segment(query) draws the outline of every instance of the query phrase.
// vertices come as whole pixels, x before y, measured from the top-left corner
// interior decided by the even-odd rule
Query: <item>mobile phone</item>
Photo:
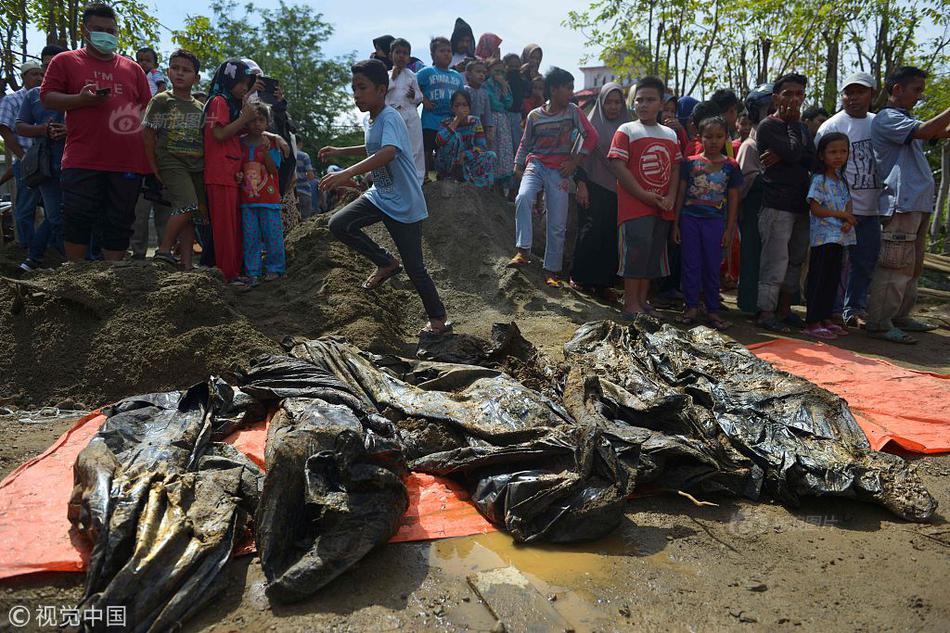
[[[108,88],[101,88],[96,90],[96,94],[99,96],[105,96],[110,94],[112,89]]]
[[[276,103],[276,94],[275,96],[276,89],[279,83],[277,79],[264,76],[259,78],[264,87],[259,91],[259,95],[262,102],[272,105]]]

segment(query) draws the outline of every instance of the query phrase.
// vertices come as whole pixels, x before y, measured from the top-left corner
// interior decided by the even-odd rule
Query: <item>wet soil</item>
[[[475,572],[515,566],[576,631],[910,631],[945,631],[950,618],[950,455],[914,458],[924,481],[941,506],[933,523],[904,523],[878,507],[842,500],[811,499],[798,508],[712,497],[719,507],[697,507],[685,498],[663,494],[630,500],[624,526],[606,539],[567,547],[516,547],[504,533],[380,547],[314,598],[293,606],[271,607],[263,595],[263,572],[254,556],[241,557],[227,568],[228,588],[204,613],[184,626],[188,631],[499,631],[495,618],[466,581]],[[288,236],[289,277],[238,295],[211,272],[180,274],[150,264],[102,265],[31,275],[32,289],[0,281],[0,398],[0,434],[0,477],[42,451],[86,409],[129,394],[184,387],[210,373],[229,372],[259,353],[277,351],[284,337],[339,334],[370,350],[412,353],[425,315],[405,275],[371,294],[357,288],[373,267],[331,240],[323,219],[303,223]],[[581,322],[617,316],[617,309],[570,290],[545,288],[539,263],[517,270],[504,267],[512,253],[513,207],[490,194],[464,188],[454,193],[429,187],[430,216],[423,235],[427,262],[457,330],[488,338],[492,322],[515,320],[525,337],[553,360],[562,360],[561,347]],[[945,324],[915,346],[891,345],[856,332],[834,344],[912,368],[950,372],[949,306],[924,299],[918,311]],[[73,606],[82,592],[82,575],[46,574],[0,582],[0,631],[8,628],[7,613],[14,604]],[[736,311],[731,293],[726,293],[731,335],[745,345],[770,339]],[[0,252],[0,275],[17,276],[14,253]],[[375,226],[369,233],[392,249],[384,230]],[[47,404],[60,404],[60,414],[36,409]]]

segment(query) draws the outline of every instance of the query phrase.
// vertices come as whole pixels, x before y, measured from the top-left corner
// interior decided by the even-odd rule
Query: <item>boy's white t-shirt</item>
[[[854,118],[842,110],[831,117],[822,124],[816,134],[816,146],[823,135],[833,132],[839,132],[847,135],[850,142],[848,161],[845,166],[845,179],[851,194],[854,215],[871,216],[879,215],[879,199],[883,187],[877,169],[871,138],[871,126],[875,113],[868,113],[865,118]]]

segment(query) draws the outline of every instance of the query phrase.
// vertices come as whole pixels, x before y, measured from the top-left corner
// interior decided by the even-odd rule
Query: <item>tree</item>
[[[909,62],[930,70],[946,70],[949,61],[947,50],[950,45],[950,13],[944,0],[594,0],[586,10],[570,12],[564,24],[583,33],[588,46],[600,51],[600,57],[622,74],[659,74],[676,94],[689,94],[698,89],[701,95],[716,88],[728,87],[741,94],[788,71],[801,71],[810,79],[809,92],[811,100],[830,110],[836,109],[840,74],[858,69],[871,73],[881,86],[888,71]],[[879,106],[887,99],[882,90],[876,99]]]
[[[290,114],[299,127],[299,134],[313,145],[328,142],[334,135],[334,122],[352,106],[347,91],[350,77],[349,68],[352,58],[330,59],[323,54],[323,44],[333,35],[333,27],[309,6],[288,4],[282,0],[276,10],[258,9],[249,3],[239,8],[236,2],[228,1],[212,3],[212,17],[189,15],[183,29],[173,34],[175,43],[195,53],[210,77],[216,66],[229,56],[252,58],[262,67],[267,75],[278,79],[285,93]]]
[[[20,88],[19,66],[30,57],[36,57],[28,54],[28,27],[32,26],[46,34],[43,44],[54,44],[76,48],[81,40],[80,18],[82,5],[79,0],[0,0],[0,10],[6,18],[0,25],[0,37],[2,44],[0,55],[0,95],[9,89],[16,90]],[[132,51],[143,43],[157,41],[158,20],[148,12],[145,2],[138,0],[113,0],[111,4],[118,15],[118,33],[120,50]]]

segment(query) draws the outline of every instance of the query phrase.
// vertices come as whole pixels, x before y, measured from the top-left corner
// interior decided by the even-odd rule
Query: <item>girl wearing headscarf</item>
[[[475,57],[483,61],[487,62],[501,59],[500,50],[501,38],[495,34],[491,33],[485,33],[480,37],[475,50]]]
[[[618,301],[613,289],[617,278],[618,262],[617,239],[617,180],[608,163],[607,156],[613,137],[619,126],[631,119],[624,98],[624,89],[618,83],[606,83],[601,89],[590,118],[591,125],[597,130],[597,145],[585,158],[575,177],[577,184],[577,230],[570,285],[576,289],[593,292],[603,299],[612,303]]]
[[[466,59],[475,57],[475,41],[474,34],[470,26],[461,18],[457,18],[455,24],[450,40],[453,56],[449,67],[458,70],[457,67]]]
[[[241,220],[238,204],[238,187],[237,174],[241,171],[242,153],[239,134],[256,115],[255,110],[247,102],[247,97],[256,82],[256,77],[249,66],[242,59],[230,58],[220,65],[212,79],[203,118],[204,136],[204,177],[211,227],[212,243],[202,244],[204,251],[213,254],[214,262],[228,282],[234,280],[240,275],[243,258]],[[203,254],[202,263],[207,262]]]
[[[523,50],[521,58],[522,64],[522,73],[528,83],[535,78],[541,76],[539,69],[543,58],[543,52],[540,46],[532,43],[526,46]]]
[[[374,52],[370,57],[383,62],[390,71],[393,67],[393,63],[390,56],[390,50],[392,42],[395,40],[395,37],[390,35],[384,35],[373,39]]]

